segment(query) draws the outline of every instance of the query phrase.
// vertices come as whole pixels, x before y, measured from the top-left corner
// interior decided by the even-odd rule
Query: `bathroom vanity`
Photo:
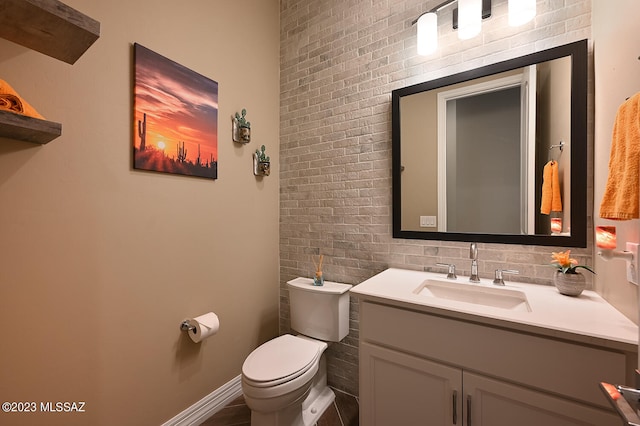
[[[396,269],[389,269],[355,286],[350,293],[360,299],[360,423],[368,425],[406,424],[495,426],[528,425],[619,425],[620,419],[611,409],[599,386],[600,382],[631,383],[637,359],[638,327],[592,291],[586,291],[579,297],[564,296],[551,286],[507,282],[507,286],[496,286],[483,278],[479,284],[468,283],[468,276],[449,281],[442,274]]]

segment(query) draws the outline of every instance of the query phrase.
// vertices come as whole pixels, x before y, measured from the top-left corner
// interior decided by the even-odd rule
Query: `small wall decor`
[[[217,179],[218,159],[217,142],[218,83],[160,55],[136,43],[134,47],[135,80],[134,89],[134,118],[133,167],[137,169]]]
[[[250,122],[246,120],[246,109],[242,109],[241,115],[236,112],[232,120],[232,138],[234,142],[243,143],[249,143],[251,139],[251,133]]]
[[[262,145],[260,150],[256,149],[255,153],[253,155],[253,171],[255,176],[270,176],[270,157],[266,155],[265,151],[266,149],[265,145]]]

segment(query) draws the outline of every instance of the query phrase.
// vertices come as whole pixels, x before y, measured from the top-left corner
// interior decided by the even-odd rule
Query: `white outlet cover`
[[[626,251],[633,253],[633,260],[627,262],[627,280],[633,284],[638,285],[638,273],[640,262],[638,256],[639,250],[638,248],[640,244],[636,243],[632,243],[626,242]]]
[[[436,227],[437,225],[437,220],[436,216],[420,216],[420,226],[423,227]]]

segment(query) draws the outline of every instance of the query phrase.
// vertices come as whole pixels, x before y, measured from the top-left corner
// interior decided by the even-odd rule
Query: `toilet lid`
[[[319,349],[317,342],[286,334],[268,341],[257,348],[246,358],[242,368],[243,375],[253,382],[266,382],[272,384],[276,381],[283,382],[285,378],[293,379],[307,370],[318,357]]]

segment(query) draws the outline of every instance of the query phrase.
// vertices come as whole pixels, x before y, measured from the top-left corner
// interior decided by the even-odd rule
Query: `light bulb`
[[[535,17],[536,13],[536,0],[508,0],[508,22],[510,26],[519,26],[525,24],[530,21]]]
[[[435,52],[438,46],[438,40],[437,15],[433,11],[422,15],[418,18],[417,25],[417,53],[420,55],[428,55]]]
[[[472,38],[479,34],[481,30],[482,12],[482,0],[458,0],[458,37],[463,40]]]

